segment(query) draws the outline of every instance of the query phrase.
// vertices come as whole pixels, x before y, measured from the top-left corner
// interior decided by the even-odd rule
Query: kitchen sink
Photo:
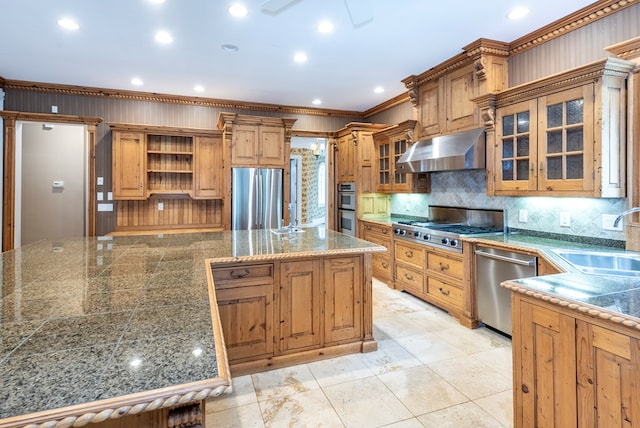
[[[587,274],[608,275],[635,277],[640,277],[640,254],[603,252],[595,251],[567,250],[554,250],[555,253],[582,272]]]
[[[271,232],[278,235],[291,234],[299,233],[303,233],[306,232],[302,229],[295,227],[281,227],[283,228],[275,229],[271,229]]]

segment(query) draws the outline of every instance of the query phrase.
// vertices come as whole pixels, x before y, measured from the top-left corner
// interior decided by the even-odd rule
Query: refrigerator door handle
[[[258,197],[257,214],[258,228],[264,228],[264,221],[263,216],[264,218],[263,193],[263,178],[261,170],[257,170],[257,182],[256,193]]]

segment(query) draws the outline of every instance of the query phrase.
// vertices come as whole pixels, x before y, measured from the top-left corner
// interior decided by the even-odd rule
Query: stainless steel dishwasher
[[[478,247],[475,252],[476,256],[478,317],[481,322],[508,335],[512,335],[511,310],[511,292],[500,286],[501,282],[512,279],[532,277],[537,275],[537,258],[533,256],[486,247]]]

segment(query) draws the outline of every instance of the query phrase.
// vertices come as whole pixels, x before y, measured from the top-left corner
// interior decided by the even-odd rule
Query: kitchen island
[[[212,266],[227,269],[236,264],[259,263],[276,260],[338,259],[362,260],[362,293],[360,301],[363,317],[360,326],[359,350],[376,347],[371,332],[371,295],[370,254],[385,248],[317,227],[303,233],[278,235],[267,231],[242,231],[207,233],[80,238],[38,242],[1,254],[3,281],[0,297],[0,377],[4,385],[0,392],[0,427],[35,426],[80,426],[90,422],[107,423],[124,416],[138,418],[129,425],[172,426],[170,422],[190,417],[200,411],[188,406],[223,393],[230,385],[231,378],[217,301],[217,286],[213,282]]]

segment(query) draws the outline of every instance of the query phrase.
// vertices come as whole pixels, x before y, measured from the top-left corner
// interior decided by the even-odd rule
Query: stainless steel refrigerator
[[[278,228],[282,219],[283,205],[283,169],[232,168],[232,230],[238,230]]]

